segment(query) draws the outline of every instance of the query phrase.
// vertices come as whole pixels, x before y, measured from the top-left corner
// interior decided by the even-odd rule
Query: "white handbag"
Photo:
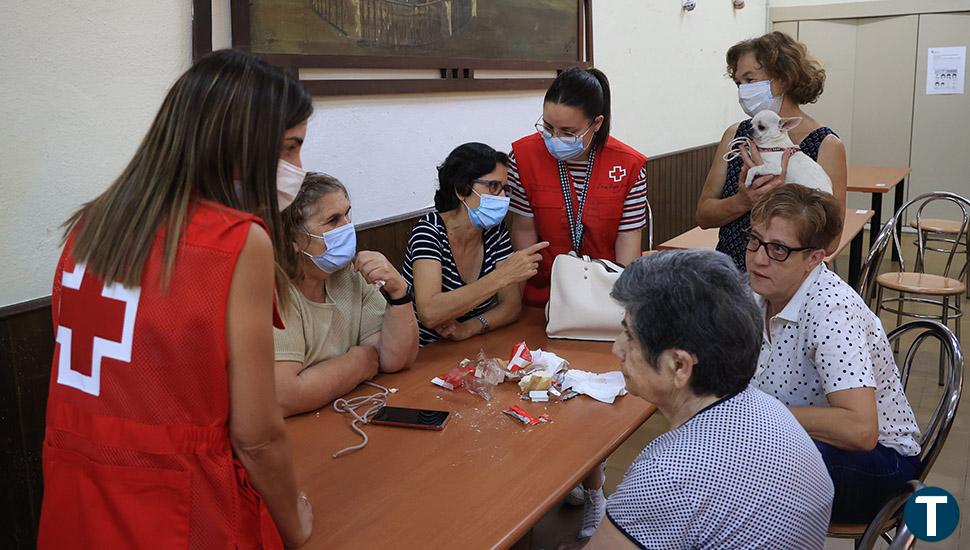
[[[623,271],[622,267],[611,261],[577,256],[575,252],[557,255],[554,260],[551,275],[550,299],[546,308],[547,325],[546,330],[547,336],[551,338],[604,341],[614,341],[622,328],[621,324],[624,314],[623,307],[610,296],[613,285]]]

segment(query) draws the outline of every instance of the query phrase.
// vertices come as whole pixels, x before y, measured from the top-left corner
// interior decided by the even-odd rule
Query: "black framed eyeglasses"
[[[508,185],[499,180],[472,179],[470,183],[484,185],[488,187],[488,192],[493,195],[497,195],[500,193],[508,191]]]
[[[747,240],[746,245],[746,249],[751,252],[756,252],[763,246],[768,257],[773,260],[780,262],[786,261],[793,252],[797,252],[809,250],[813,250],[813,247],[802,247],[794,248],[778,243],[763,241],[749,230],[746,230],[741,232]]]

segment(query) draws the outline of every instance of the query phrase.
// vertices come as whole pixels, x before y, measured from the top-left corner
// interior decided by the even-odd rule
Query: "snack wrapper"
[[[491,400],[496,386],[504,380],[505,374],[498,360],[493,358],[488,358],[481,350],[475,363],[466,358],[456,367],[446,373],[435,377],[430,381],[434,384],[449,390],[454,390],[460,388],[480,396],[486,400]]]
[[[478,395],[487,401],[492,399],[496,386],[505,380],[505,374],[497,359],[493,358],[489,358],[485,355],[484,351],[480,351],[473,371],[473,375],[465,378],[463,386],[467,391]]]
[[[525,425],[533,425],[550,422],[549,416],[544,414],[537,417],[532,416],[516,404],[511,406],[502,412]]]
[[[524,341],[515,344],[507,366],[507,370],[513,374],[530,366],[532,362],[532,354]]]
[[[462,387],[469,375],[474,375],[475,367],[470,360],[466,358],[461,361],[458,366],[452,369],[447,373],[435,377],[430,381],[434,384],[449,390],[453,390]]]

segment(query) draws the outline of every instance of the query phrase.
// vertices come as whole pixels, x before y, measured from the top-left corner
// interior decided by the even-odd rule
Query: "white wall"
[[[5,5],[0,24],[0,187],[0,306],[48,295],[59,246],[60,223],[83,202],[99,194],[120,171],[146,130],[167,88],[190,64],[191,3],[177,0],[125,2],[90,0],[83,2],[16,2]],[[765,31],[765,0],[749,0],[745,9],[735,12],[729,2],[699,2],[694,12],[682,13],[676,1],[609,0],[597,3],[594,10],[595,63],[611,77],[614,94],[614,134],[650,156],[716,141],[729,124],[741,118],[733,85],[724,77],[723,54],[732,43]],[[305,166],[338,175],[351,189],[358,223],[416,210],[432,201],[435,167],[455,145],[475,139],[506,150],[512,140],[528,132],[541,110],[541,92],[318,98],[304,153]],[[215,46],[228,44],[228,0],[214,0]]]
[[[857,3],[862,2],[879,1],[881,0],[768,0],[769,7],[782,7],[797,6],[812,5],[835,4]]]
[[[0,198],[0,306],[50,294],[50,286],[59,247],[60,225],[81,203],[94,197],[119,173],[142,138],[171,82],[190,64],[191,3],[178,0],[129,2],[89,0],[81,1],[4,2],[0,24]]]

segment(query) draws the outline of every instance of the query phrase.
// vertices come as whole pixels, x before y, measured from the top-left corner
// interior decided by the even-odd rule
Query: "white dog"
[[[764,163],[748,170],[745,185],[749,187],[757,176],[770,174],[777,175],[782,173],[781,162],[785,149],[797,149],[790,158],[784,183],[795,183],[832,194],[832,183],[824,169],[799,149],[789,138],[788,132],[802,121],[801,117],[782,118],[776,113],[770,110],[761,110],[752,119],[751,135]],[[731,141],[731,150],[723,156],[727,162],[741,155],[738,148],[741,144],[751,145],[749,139],[742,137]]]

